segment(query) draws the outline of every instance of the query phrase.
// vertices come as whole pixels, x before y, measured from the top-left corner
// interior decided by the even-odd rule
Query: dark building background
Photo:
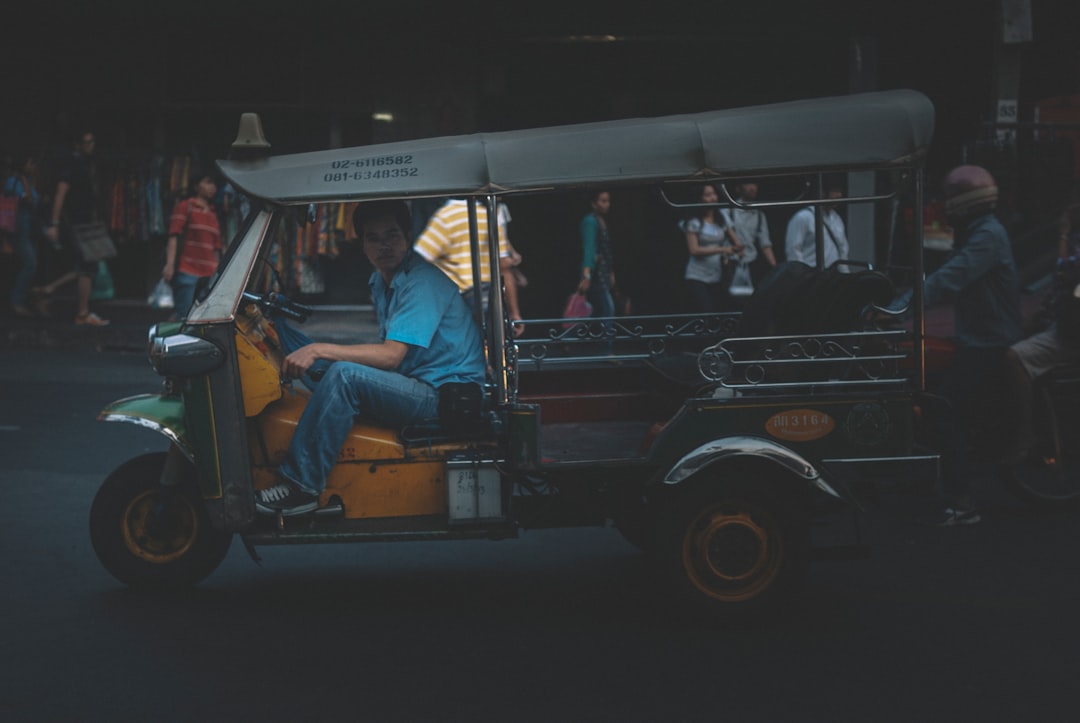
[[[437,135],[501,130],[637,116],[662,115],[905,86],[927,93],[937,108],[937,129],[929,163],[930,187],[949,167],[965,160],[992,166],[1008,196],[1004,211],[1018,236],[1041,226],[1064,203],[1076,172],[1072,140],[1059,133],[1034,144],[1030,128],[1012,129],[1013,138],[1002,143],[994,127],[1000,98],[1015,97],[1019,121],[1031,122],[1040,99],[1080,94],[1079,4],[1048,0],[914,0],[904,3],[847,0],[639,3],[601,1],[519,3],[467,0],[452,3],[247,0],[192,0],[167,7],[128,0],[44,2],[7,29],[0,47],[7,71],[4,111],[0,116],[0,148],[30,146],[56,153],[85,125],[96,131],[103,163],[142,153],[187,154],[208,160],[225,156],[241,111],[259,111],[276,154]],[[548,208],[515,213],[511,233],[538,275],[558,279],[565,262],[543,237],[571,232],[580,208],[564,209],[572,225],[552,224]],[[612,224],[636,237],[663,235],[664,240],[642,241],[622,254],[630,263],[645,262],[669,241],[667,219],[641,214],[637,198],[618,199]],[[117,260],[119,292],[142,294],[143,267],[153,267],[155,245]],[[543,295],[523,300],[532,315],[555,312]],[[1008,43],[1005,23],[1019,13],[1022,41]],[[773,239],[782,238],[782,225],[774,225]],[[671,267],[682,265],[675,247]],[[350,273],[356,256],[342,262]]]

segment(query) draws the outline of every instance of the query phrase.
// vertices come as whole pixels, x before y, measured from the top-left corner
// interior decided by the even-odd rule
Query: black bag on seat
[[[836,269],[817,270],[800,262],[785,262],[780,264],[764,279],[748,302],[741,318],[739,332],[743,336],[836,333],[858,330],[860,313],[869,305],[885,306],[891,302],[895,294],[892,282],[881,272],[867,270],[844,274]]]
[[[438,417],[440,426],[447,432],[455,432],[471,433],[480,429],[483,422],[483,390],[479,384],[471,383],[448,383],[439,387]]]
[[[811,267],[800,262],[789,261],[778,264],[758,285],[754,293],[746,303],[740,318],[738,334],[742,336],[763,336],[790,333],[791,329],[798,325],[799,305],[793,301],[802,298],[817,272]]]

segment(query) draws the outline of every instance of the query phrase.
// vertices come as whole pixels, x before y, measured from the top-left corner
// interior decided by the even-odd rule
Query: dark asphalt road
[[[3,511],[0,611],[0,719],[7,721],[281,721],[340,720],[389,721],[832,721],[1075,720],[1073,686],[1080,669],[1080,580],[1080,514],[1032,512],[989,484],[982,494],[986,523],[968,529],[928,530],[910,520],[928,501],[901,495],[888,497],[862,520],[874,549],[869,560],[815,562],[797,605],[771,624],[731,630],[689,622],[670,608],[639,555],[610,528],[531,532],[511,541],[260,548],[261,568],[235,543],[222,567],[197,589],[183,595],[135,595],[114,582],[97,562],[87,538],[87,513],[98,483],[120,461],[165,445],[152,431],[94,422],[97,410],[111,399],[157,388],[158,381],[140,353],[59,351],[0,351],[0,506]]]

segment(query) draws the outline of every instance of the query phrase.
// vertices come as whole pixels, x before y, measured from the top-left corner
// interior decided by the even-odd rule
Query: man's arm
[[[407,344],[392,340],[387,340],[378,344],[344,345],[318,342],[306,345],[288,355],[283,362],[282,370],[286,377],[300,378],[309,370],[316,360],[323,359],[330,361],[346,361],[388,371],[396,370],[405,358],[409,348]]]
[[[521,260],[520,256],[509,242],[505,232],[505,224],[500,223],[499,230],[499,248],[500,254],[499,263],[501,276],[507,304],[507,311],[511,321],[516,321],[522,318],[518,302],[517,282],[512,270]],[[524,330],[524,326],[514,326],[515,336],[519,336]]]
[[[931,306],[950,299],[981,277],[990,269],[1000,261],[1000,256],[994,242],[992,234],[985,232],[978,232],[944,264],[925,280],[925,304]]]
[[[699,231],[700,227],[696,224],[690,224],[685,232],[686,241],[689,255],[698,258],[703,258],[713,255],[729,255],[733,252],[731,247],[719,245],[706,247],[701,244]]]
[[[805,240],[807,236],[807,230],[805,220],[807,215],[799,212],[789,222],[786,233],[785,242],[786,257],[788,261],[799,261],[813,266],[815,262],[812,254],[807,254]]]
[[[165,263],[162,272],[162,278],[166,281],[171,282],[175,274],[176,266],[176,255],[178,244],[178,236],[174,234],[168,237],[165,254]]]
[[[58,182],[51,213],[50,222],[45,231],[47,238],[52,242],[56,242],[59,238],[59,222],[66,197],[70,187],[70,183],[63,181]]]
[[[169,233],[167,240],[165,254],[165,262],[162,273],[162,278],[171,283],[180,260],[177,256],[180,243],[180,235],[186,231],[191,210],[190,205],[191,201],[181,201],[174,205],[170,218]]]
[[[832,233],[834,237],[838,260],[850,260],[850,246],[846,234],[846,229],[842,220],[837,213],[835,216],[835,228]],[[842,273],[853,273],[853,267],[844,264],[840,264],[835,268]]]
[[[846,228],[842,219],[837,216],[836,231],[836,242],[838,253],[838,258],[843,259],[850,259],[850,245],[846,233]]]
[[[755,230],[756,240],[762,254],[765,258],[769,266],[776,266],[777,262],[769,232],[768,224],[763,212],[757,210],[757,225]]]
[[[516,322],[522,319],[518,301],[518,291],[517,280],[513,273],[514,261],[511,257],[506,257],[500,260],[501,277],[504,283],[504,289],[507,306],[507,312],[511,322]],[[518,324],[513,324],[513,333],[516,338],[524,332],[524,325]]]

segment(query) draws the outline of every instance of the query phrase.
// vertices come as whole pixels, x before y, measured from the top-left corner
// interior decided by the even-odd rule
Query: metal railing
[[[904,330],[873,331],[756,337],[729,337],[702,351],[698,358],[699,369],[704,379],[715,382],[726,388],[741,390],[780,390],[807,386],[835,388],[858,386],[862,387],[895,386],[908,381],[911,372],[902,365],[911,355],[901,347],[902,342],[909,341],[912,335]]]
[[[595,317],[576,319],[531,319],[519,322],[524,328],[522,335],[515,340],[517,363],[520,369],[539,369],[547,367],[601,363],[641,361],[682,352],[697,354],[705,347],[736,332],[740,317],[739,313],[718,313],[714,314],[683,314],[619,317]]]

